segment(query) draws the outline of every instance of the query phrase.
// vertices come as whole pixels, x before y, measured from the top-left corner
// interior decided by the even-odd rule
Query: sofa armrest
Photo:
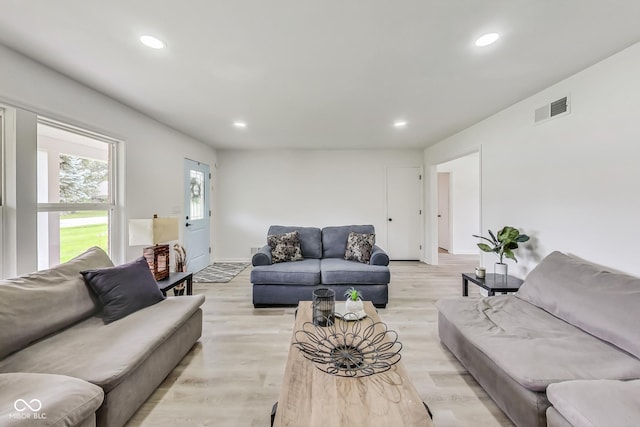
[[[372,254],[370,260],[370,264],[373,265],[387,266],[389,263],[389,257],[383,249],[376,245],[374,245]]]
[[[252,266],[271,265],[272,261],[271,249],[269,245],[266,245],[261,248],[253,255],[252,260]]]

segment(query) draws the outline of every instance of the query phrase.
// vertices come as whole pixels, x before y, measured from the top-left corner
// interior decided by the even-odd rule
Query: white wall
[[[478,249],[476,245],[477,240],[471,236],[480,232],[480,187],[479,154],[476,153],[437,165],[437,172],[448,172],[450,176],[449,215],[450,233],[450,247],[449,252],[453,254],[478,254]]]
[[[266,244],[266,234],[269,226],[273,224],[323,227],[333,225],[360,224],[372,224],[376,227],[377,243],[384,248],[387,240],[386,195],[386,168],[392,166],[422,166],[422,150],[288,151],[262,151],[218,150],[218,184],[214,192],[215,201],[215,234],[214,256],[216,260],[250,259],[250,248]]]
[[[120,150],[120,187],[122,196],[116,225],[121,232],[115,250],[117,263],[141,256],[141,247],[129,248],[126,242],[126,222],[128,218],[150,217],[155,213],[164,216],[176,214],[182,216],[183,204],[184,158],[186,157],[212,165],[216,163],[216,152],[212,147],[176,131],[131,109],[116,101],[82,85],[5,47],[0,44],[0,103],[35,112],[41,115],[107,135],[124,141],[124,150]],[[17,258],[33,259],[36,253],[34,244],[22,249]],[[4,275],[9,275],[23,272],[5,267]],[[36,175],[34,170],[26,174],[33,179],[34,188]],[[21,215],[31,216],[36,213],[22,210]],[[35,151],[32,159],[35,165]]]
[[[532,237],[531,243],[517,253],[520,263],[510,267],[510,272],[522,277],[544,256],[554,250],[570,253],[600,264],[640,276],[640,264],[637,258],[640,233],[638,184],[640,180],[640,78],[640,43],[625,50],[425,150],[425,170],[430,170],[428,188],[432,187],[435,165],[464,153],[481,149],[481,227],[495,229],[505,225],[517,226]],[[537,125],[533,123],[535,109],[569,94],[571,98],[571,113]],[[487,253],[483,258],[484,265],[493,265],[496,256]],[[433,217],[424,234],[429,240],[433,232]],[[433,211],[433,201],[428,194],[428,213]],[[429,245],[429,258],[433,259],[433,245]]]

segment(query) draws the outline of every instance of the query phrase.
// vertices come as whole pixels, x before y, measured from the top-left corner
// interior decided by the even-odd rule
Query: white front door
[[[387,246],[386,250],[391,260],[419,260],[421,256],[422,242],[422,171],[420,167],[389,167],[387,171]]]
[[[210,215],[209,188],[210,174],[208,165],[185,158],[185,196],[184,241],[186,253],[186,265],[188,271],[196,272],[208,266],[210,262]]]
[[[450,172],[439,172],[438,175],[438,247],[448,251],[450,250],[449,214],[449,204],[450,182]]]

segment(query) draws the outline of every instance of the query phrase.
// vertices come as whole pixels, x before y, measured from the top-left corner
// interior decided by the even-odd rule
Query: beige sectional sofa
[[[104,426],[111,427],[124,425],[127,421],[201,337],[203,296],[189,296],[171,297],[108,324],[103,322],[98,301],[80,275],[81,271],[113,266],[111,260],[100,248],[92,248],[75,259],[51,269],[0,281],[0,425]]]
[[[550,384],[547,389],[547,396],[552,405],[547,410],[547,427],[637,427],[640,423],[640,380],[623,381],[609,380],[576,380]]]
[[[608,412],[609,426],[623,427],[626,419],[640,420],[640,399],[625,405],[611,405],[617,393],[638,389],[638,385],[627,381],[640,379],[640,310],[640,279],[626,275],[613,273],[580,259],[555,252],[548,256],[529,274],[519,291],[514,294],[475,299],[462,297],[438,301],[439,319],[439,334],[441,341],[460,361],[515,424],[522,427],[541,427],[592,426],[582,421],[589,418],[588,410]],[[583,399],[584,390],[593,390],[601,388],[600,407]]]

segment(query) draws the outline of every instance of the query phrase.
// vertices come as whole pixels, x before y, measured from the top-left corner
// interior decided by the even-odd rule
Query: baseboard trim
[[[214,259],[213,263],[230,263],[247,262],[251,262],[251,258],[224,258],[222,259]]]

